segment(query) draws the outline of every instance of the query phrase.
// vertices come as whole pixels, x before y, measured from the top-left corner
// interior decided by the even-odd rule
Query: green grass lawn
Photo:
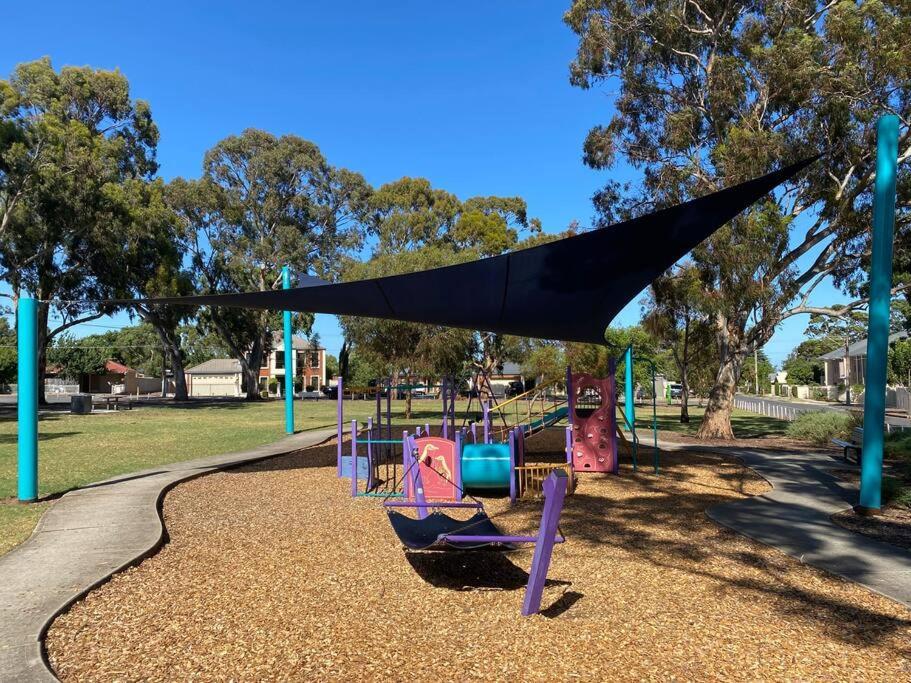
[[[785,436],[788,422],[746,411],[734,410],[731,418],[733,431],[736,437],[745,439],[780,436]],[[657,407],[657,425],[659,432],[668,431],[695,436],[704,413],[704,408],[693,405],[689,406],[690,422],[685,424],[679,421],[680,407],[663,405],[659,403]],[[652,406],[643,404],[636,407],[636,426],[640,440],[645,440],[652,430]]]
[[[92,482],[164,464],[250,448],[272,442],[284,436],[284,405],[280,400],[256,403],[230,402],[215,405],[156,407],[144,407],[128,411],[80,416],[61,412],[42,415],[39,427],[39,494],[43,499]],[[17,423],[12,412],[0,418],[0,555],[27,538],[50,503],[46,502],[24,505],[16,503],[16,455]],[[295,403],[295,426],[298,431],[335,426],[336,401],[322,400]],[[392,418],[396,425],[431,423],[439,425],[441,401],[415,400],[412,420],[404,419],[404,401],[393,401]],[[356,419],[362,422],[375,413],[375,401],[345,401],[345,421]],[[467,404],[461,402],[459,417]]]

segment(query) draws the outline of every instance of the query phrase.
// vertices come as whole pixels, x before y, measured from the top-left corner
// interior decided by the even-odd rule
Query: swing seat
[[[483,549],[504,551],[515,550],[518,546],[508,541],[510,537],[497,528],[484,511],[479,511],[468,520],[458,520],[438,511],[432,513],[423,519],[412,518],[395,511],[386,510],[392,527],[404,547],[409,550],[428,551],[477,550]],[[459,540],[448,540],[448,535],[457,536]],[[504,538],[501,543],[497,538]],[[470,540],[474,536],[478,540]]]

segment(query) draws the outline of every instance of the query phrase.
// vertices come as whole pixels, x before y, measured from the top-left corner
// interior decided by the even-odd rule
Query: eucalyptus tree
[[[331,166],[315,144],[293,135],[277,136],[250,128],[239,135],[227,137],[205,154],[202,179],[191,181],[176,179],[169,186],[169,202],[179,217],[183,242],[195,272],[198,289],[204,293],[266,290],[280,286],[281,268],[288,265],[295,274],[311,273],[331,280],[338,277],[344,255],[362,245],[364,214],[371,189],[360,174]],[[241,365],[247,398],[257,398],[259,369],[272,344],[272,331],[280,328],[278,312],[211,308],[201,314],[201,321],[215,329]],[[309,331],[314,317],[302,314],[294,317],[295,330]]]
[[[690,388],[690,369],[693,364],[706,359],[714,361],[714,355],[706,351],[712,347],[711,329],[700,305],[702,289],[698,271],[692,264],[684,263],[680,267],[669,271],[655,280],[649,288],[642,325],[661,345],[670,350],[682,386],[680,418],[681,423],[689,423],[688,401]]]
[[[575,0],[564,19],[579,36],[578,52],[570,67],[570,82],[585,89],[603,83],[617,92],[610,121],[592,128],[584,144],[584,161],[593,168],[612,169],[623,159],[642,171],[641,196],[630,197],[617,183],[608,183],[594,198],[602,224],[608,224],[631,207],[620,198],[633,199],[637,208],[670,205],[764,173],[779,164],[826,152],[826,156],[796,181],[728,224],[694,251],[720,359],[699,435],[731,439],[730,412],[743,363],[754,347],[763,345],[785,317],[803,313],[839,313],[808,305],[810,292],[829,276],[849,291],[859,289],[862,257],[869,248],[871,188],[875,172],[875,120],[878,113],[894,113],[900,118],[899,234],[909,220],[911,137],[911,52],[907,48],[911,17],[907,3],[897,0],[773,3],[719,0]]]
[[[405,177],[379,187],[369,201],[367,224],[373,247],[370,266],[353,266],[348,274],[349,278],[395,274],[501,254],[521,246],[520,240],[537,238],[541,233],[540,221],[528,217],[526,201],[520,197],[476,196],[462,201],[453,194],[433,186],[427,179]],[[401,329],[389,322],[342,318],[342,325],[347,334],[340,358],[340,365],[353,346],[379,338],[382,330],[399,329],[402,333],[395,341],[408,343],[398,352],[391,346],[375,345],[377,352],[386,355],[386,364],[394,373],[406,368],[401,364],[411,351],[408,346],[424,348],[422,366],[438,373],[469,369],[482,374],[492,373],[506,360],[519,360],[523,347],[518,338],[486,331],[465,332],[429,327],[425,330],[428,339],[435,338],[440,349],[456,349],[461,358],[447,357],[428,362],[432,355],[419,327],[407,327],[413,323],[403,323]],[[452,335],[447,342],[440,336]],[[462,367],[467,360],[469,367]]]
[[[14,301],[26,293],[39,298],[39,373],[43,378],[48,340],[79,323],[102,316],[108,309],[73,302],[109,298],[113,290],[89,263],[105,261],[107,269],[118,268],[122,239],[107,223],[116,199],[116,187],[127,180],[151,178],[158,168],[155,159],[158,132],[146,102],[131,99],[128,80],[119,72],[82,67],[64,67],[57,73],[48,58],[18,65],[8,80],[0,81],[0,278],[9,283]],[[43,402],[43,381],[39,381],[39,399]],[[52,307],[57,321],[49,322]]]

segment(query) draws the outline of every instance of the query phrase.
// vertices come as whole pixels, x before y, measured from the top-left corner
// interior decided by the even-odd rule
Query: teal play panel
[[[562,406],[551,412],[547,413],[540,419],[535,420],[526,425],[525,429],[526,433],[537,431],[539,429],[551,426],[567,416],[568,412],[567,406]]]
[[[462,448],[461,469],[463,487],[467,489],[501,489],[509,487],[510,467],[509,444],[467,444]]]

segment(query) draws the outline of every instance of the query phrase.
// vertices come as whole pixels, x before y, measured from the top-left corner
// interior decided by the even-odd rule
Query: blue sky
[[[56,67],[71,64],[120,69],[130,80],[133,96],[149,101],[161,134],[159,157],[162,177],[198,177],[204,152],[224,137],[254,126],[279,134],[292,132],[316,143],[332,164],[358,170],[375,186],[406,175],[427,177],[433,184],[465,198],[474,195],[521,195],[548,231],[562,230],[574,219],[587,226],[593,214],[590,196],[610,175],[585,168],[581,161],[581,148],[587,129],[610,118],[612,94],[605,89],[585,91],[569,86],[567,73],[577,41],[561,20],[567,2],[463,0],[457,3],[397,2],[222,2],[90,3],[58,2],[16,3],[3,10],[8,29],[0,46],[0,74],[8,75],[16,63],[50,55]],[[785,323],[766,348],[776,364],[800,341],[807,320],[802,316]],[[316,328],[328,349],[334,353],[342,342],[333,316],[319,316]],[[621,314],[614,324],[629,325],[639,321],[638,297]],[[813,301],[828,304],[845,298],[826,284]],[[616,177],[632,177],[629,168],[610,172]],[[97,328],[83,327],[79,333],[97,332]]]

